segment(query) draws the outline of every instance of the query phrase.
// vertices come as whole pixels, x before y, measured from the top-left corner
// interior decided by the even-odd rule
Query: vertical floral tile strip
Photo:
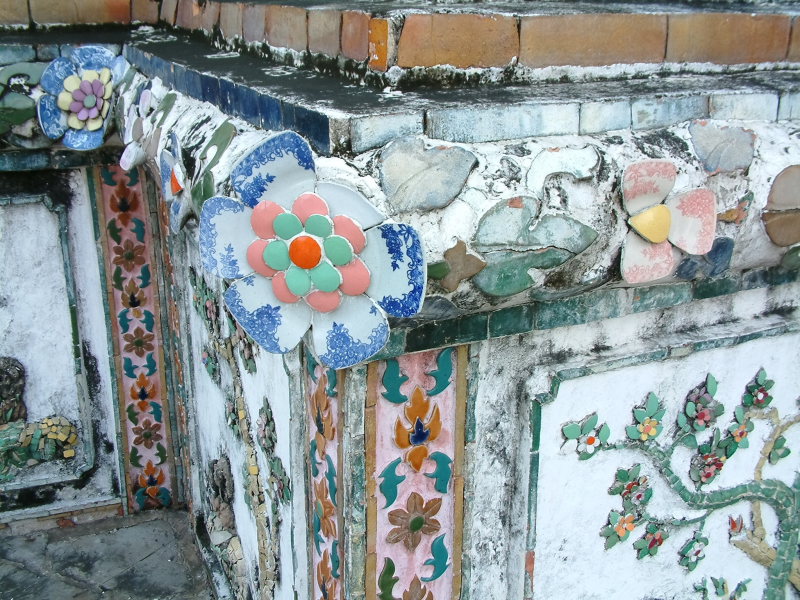
[[[317,181],[311,149],[303,139],[290,131],[269,138],[249,153],[232,169],[231,180],[238,197],[213,196],[203,203],[200,221],[200,248],[204,269],[220,277],[233,281],[224,296],[227,307],[240,325],[261,346],[272,353],[285,353],[295,348],[310,326],[313,347],[324,365],[338,369],[350,367],[373,356],[383,348],[389,336],[388,315],[408,318],[419,311],[425,294],[425,262],[418,233],[408,225],[391,223],[358,192],[342,185]]]
[[[65,146],[77,150],[92,150],[102,145],[112,120],[112,106],[115,100],[114,92],[129,68],[127,61],[103,46],[83,46],[74,49],[69,57],[58,57],[49,64],[42,74],[41,85],[45,92],[38,100],[37,108],[40,125],[46,136],[54,140],[60,139]]]
[[[308,453],[310,492],[311,558],[313,583],[312,590],[314,599],[333,600],[343,597],[344,588],[341,581],[343,549],[342,540],[340,456],[339,449],[339,389],[336,371],[317,364],[312,357],[307,356],[306,380],[309,436]]]
[[[173,460],[168,418],[169,409],[165,386],[163,344],[160,322],[160,310],[154,264],[152,229],[138,170],[126,172],[117,167],[103,167],[98,169],[100,193],[97,199],[99,223],[103,231],[102,240],[115,359],[126,473],[130,505],[134,510],[170,506],[173,496]]]
[[[463,482],[461,478],[461,456],[458,440],[462,440],[462,407],[457,388],[458,364],[456,349],[448,349],[406,356],[379,363],[375,369],[374,421],[367,417],[367,428],[374,441],[366,451],[375,453],[367,460],[374,491],[368,516],[368,526],[375,550],[374,572],[367,574],[367,597],[387,598],[402,597],[437,599],[456,597],[460,588],[460,547]]]

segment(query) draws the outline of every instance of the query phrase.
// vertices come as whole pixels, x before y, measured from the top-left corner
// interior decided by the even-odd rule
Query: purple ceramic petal
[[[105,101],[101,96],[97,96],[97,99],[96,106],[98,110],[102,110],[103,105]]]
[[[91,82],[84,80],[82,80],[80,85],[80,89],[87,95],[92,93],[92,87]]]
[[[84,121],[88,119],[89,115],[89,110],[85,108],[83,108],[78,112],[77,117],[79,120]]]
[[[97,117],[99,113],[99,110],[96,106],[89,109],[89,118],[93,118],[92,119]]]
[[[102,96],[104,93],[104,85],[101,80],[97,79],[92,82],[92,90],[95,96]]]
[[[72,96],[74,100],[81,102],[85,99],[86,95],[80,88],[76,88],[72,93]]]
[[[84,107],[82,102],[76,100],[71,103],[69,108],[72,113],[79,113]]]

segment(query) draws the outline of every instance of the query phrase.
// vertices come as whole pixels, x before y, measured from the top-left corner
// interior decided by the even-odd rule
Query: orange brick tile
[[[341,38],[341,52],[343,56],[359,61],[367,60],[368,56],[368,49],[369,25],[370,17],[368,14],[358,11],[344,11],[342,15]]]
[[[394,64],[395,58],[395,46],[393,38],[391,22],[387,19],[379,18],[371,18],[369,25],[369,42],[368,46],[369,60],[368,66],[372,69],[386,71],[390,65]]]
[[[266,21],[267,5],[245,5],[243,11],[243,39],[248,42],[264,42],[266,38]]]
[[[276,6],[272,5],[267,7],[266,20],[266,36],[268,43],[272,46],[289,48],[299,51],[305,51],[307,47],[307,12],[304,8],[289,6]]]
[[[236,37],[242,37],[243,28],[242,21],[243,3],[221,3],[220,12],[219,24],[224,38],[229,39]]]
[[[795,17],[792,24],[792,28],[788,51],[786,59],[793,62],[800,62],[800,17]]]
[[[160,11],[160,20],[166,22],[166,23],[174,26],[176,19],[178,0],[162,0]]]
[[[132,0],[131,7],[131,17],[132,21],[153,24],[158,23],[159,13],[159,5],[157,0]]]
[[[6,0],[0,3],[0,25],[10,25],[27,24],[31,21],[27,2],[23,2],[18,0]]]
[[[179,27],[190,29],[194,29],[199,27],[200,19],[202,13],[202,9],[196,0],[178,0],[178,4],[175,24]]]
[[[670,62],[709,62],[723,64],[751,63],[783,60],[786,55],[789,42],[791,23],[790,17],[786,15],[767,15],[710,13],[669,15],[669,29],[666,58]]]
[[[520,52],[519,35],[516,18],[502,15],[450,14],[415,15],[406,17],[398,45],[398,65],[406,67],[448,64],[461,68],[474,67],[499,67],[507,65]]]
[[[63,24],[96,23],[130,23],[131,17],[131,9],[130,0],[61,0],[57,2],[50,0],[30,0],[31,18],[38,23]]]
[[[639,14],[573,14],[569,15],[522,17],[520,32],[520,64],[532,67],[539,67],[564,65],[595,66],[622,63],[652,63],[663,62],[667,36],[667,17],[663,15]]]
[[[207,0],[203,7],[203,11],[200,22],[200,27],[208,33],[212,33],[215,26],[219,23],[221,8],[220,3],[214,0]]]
[[[340,41],[342,17],[341,11],[330,9],[312,9],[308,11],[308,47],[309,51],[335,57],[340,53]]]

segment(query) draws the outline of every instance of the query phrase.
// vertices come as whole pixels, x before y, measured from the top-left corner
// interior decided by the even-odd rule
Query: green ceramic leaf
[[[426,374],[434,378],[435,384],[433,388],[427,393],[430,397],[438,394],[445,390],[450,385],[450,381],[453,369],[453,348],[446,348],[440,352],[437,358],[437,369]]]
[[[151,282],[151,277],[149,265],[146,264],[142,266],[141,273],[138,277],[140,281],[139,288],[145,288],[149,286]]]
[[[550,248],[541,250],[516,252],[512,251],[503,251],[489,252],[483,255],[488,265],[474,277],[473,282],[479,289],[490,296],[501,297],[510,296],[521,292],[533,286],[534,282],[528,273],[529,269],[550,269],[565,263],[575,256],[568,251],[558,248]]]
[[[316,439],[311,441],[309,451],[310,455],[311,469],[313,478],[319,476],[318,462],[316,458],[318,452]]]
[[[165,447],[161,443],[157,443],[157,449],[158,465],[162,464],[166,462],[166,458],[167,452]]]
[[[8,65],[0,69],[0,86],[6,86],[11,78],[17,76],[26,76],[26,83],[32,86],[39,83],[42,73],[49,63],[37,62],[21,62]]]
[[[382,394],[383,398],[394,404],[403,404],[408,400],[407,396],[401,393],[400,388],[409,378],[402,374],[397,359],[387,359],[386,366],[382,380],[383,386],[387,389]]]
[[[388,508],[396,501],[398,492],[398,486],[407,478],[403,475],[396,474],[396,468],[402,463],[402,458],[398,457],[385,468],[379,475],[382,480],[378,487],[385,499],[385,503],[384,508]]]
[[[588,417],[581,428],[581,434],[586,435],[590,433],[595,427],[598,421],[598,417],[596,412]]]
[[[123,370],[126,376],[130,379],[136,379],[136,375],[135,370],[136,372],[137,367],[132,361],[129,357],[123,357]]]
[[[435,538],[431,545],[432,557],[426,560],[423,565],[433,566],[433,571],[431,575],[427,577],[422,577],[421,581],[426,582],[430,582],[435,580],[442,576],[449,566],[449,554],[444,542],[445,533]]]
[[[237,132],[236,128],[231,122],[226,120],[215,130],[207,144],[202,151],[199,157],[205,171],[212,169],[219,161],[224,154]]]
[[[634,480],[638,478],[641,470],[641,464],[635,464],[628,472],[630,480]]]
[[[340,576],[339,570],[340,568],[340,558],[338,548],[339,544],[339,540],[334,540],[332,545],[331,558],[332,569],[331,576],[338,579]]]
[[[565,438],[569,440],[572,439],[578,439],[581,434],[581,426],[577,423],[570,423],[562,427],[562,432]]]
[[[688,435],[683,438],[683,444],[688,448],[692,449],[696,449],[698,445],[697,438],[693,435]]]
[[[634,408],[633,413],[635,418],[638,423],[643,423],[646,418],[651,415],[644,409]]]
[[[142,220],[137,218],[132,218],[133,226],[131,230],[134,234],[136,238],[139,243],[143,243],[145,236],[145,225]]]
[[[709,394],[713,397],[717,391],[718,385],[717,381],[713,375],[709,373],[706,379],[706,389]]]
[[[430,455],[430,459],[434,461],[436,465],[434,472],[425,474],[426,477],[434,479],[435,483],[434,487],[439,493],[446,494],[448,490],[448,487],[452,472],[450,465],[453,461],[450,457],[440,452],[435,452]]]
[[[138,425],[138,414],[133,404],[129,404],[126,411],[127,412],[128,420],[135,425]]]
[[[328,484],[331,500],[334,506],[338,506],[337,501],[337,489],[336,470],[331,458],[327,453],[325,457],[327,463],[326,478]]]
[[[129,330],[131,320],[128,317],[130,309],[124,309],[117,316],[119,324],[120,329],[123,334],[128,332]]]
[[[743,423],[744,419],[744,411],[742,407],[738,405],[735,409],[734,414],[736,420],[739,424]]]
[[[620,540],[620,538],[615,534],[613,534],[606,538],[605,545],[604,543],[604,548],[607,550],[611,548],[617,544]]]
[[[399,580],[399,577],[395,577],[395,566],[393,560],[385,557],[383,569],[382,569],[378,579],[378,587],[380,592],[378,595],[379,600],[396,600],[393,595],[393,588]]]
[[[648,416],[651,416],[655,414],[659,407],[659,399],[654,393],[650,392],[647,397],[646,410]]]
[[[765,371],[762,367],[758,372],[756,376],[756,380],[759,385],[763,385],[765,383],[766,379],[766,373]]]
[[[153,353],[148,353],[144,365],[142,365],[146,370],[146,376],[152,376],[157,370],[157,364],[153,357]]]
[[[601,427],[598,433],[598,436],[601,442],[602,443],[606,443],[610,436],[610,429],[608,425],[604,423]]]
[[[133,446],[130,452],[129,458],[131,465],[142,469],[141,457],[137,448]]]
[[[306,360],[306,369],[313,382],[317,383],[317,378],[315,372],[315,368],[319,364],[314,357],[310,352],[305,352]]]
[[[152,332],[154,328],[155,324],[155,320],[154,315],[152,312],[145,310],[143,313],[143,317],[142,322],[145,326],[145,327],[148,332]]]
[[[633,440],[641,440],[641,434],[636,426],[626,426],[626,433],[629,438]]]

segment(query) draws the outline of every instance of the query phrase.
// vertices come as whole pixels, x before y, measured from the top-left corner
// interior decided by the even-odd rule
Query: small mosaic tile
[[[695,121],[689,127],[689,131],[695,151],[702,162],[705,170],[709,173],[727,172],[750,167],[754,153],[755,134],[742,128],[722,126],[704,121]]]
[[[800,181],[800,165],[788,166],[776,176],[771,188],[762,218],[767,234],[772,242],[779,246],[790,246],[800,241],[800,196],[797,192],[797,186]]]
[[[439,284],[447,291],[451,292],[457,289],[461,281],[469,279],[481,271],[485,267],[487,263],[478,257],[467,252],[467,247],[463,240],[458,240],[455,245],[444,253],[445,263],[448,267],[447,271],[443,276],[439,278]],[[428,272],[430,274],[430,268]]]

